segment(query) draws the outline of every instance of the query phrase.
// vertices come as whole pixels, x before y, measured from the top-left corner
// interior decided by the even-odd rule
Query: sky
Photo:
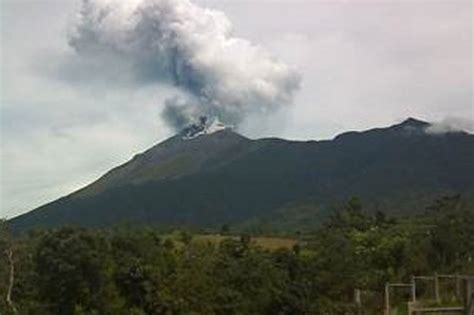
[[[299,85],[292,86],[290,101],[272,111],[257,115],[249,114],[238,124],[238,131],[252,138],[272,136],[301,140],[310,139],[329,139],[342,132],[391,125],[411,116],[428,121],[459,122],[471,129],[474,116],[473,99],[473,9],[471,1],[447,0],[339,0],[286,0],[274,1],[264,0],[242,1],[200,0],[192,2],[199,7],[221,10],[232,24],[232,36],[244,39],[285,65],[300,77]],[[112,168],[129,160],[132,156],[173,135],[174,130],[162,119],[166,101],[181,91],[170,82],[133,80],[125,63],[113,64],[103,76],[103,62],[84,63],[68,42],[81,4],[79,0],[2,0],[0,10],[1,31],[0,46],[0,217],[12,217],[72,192],[96,179]]]

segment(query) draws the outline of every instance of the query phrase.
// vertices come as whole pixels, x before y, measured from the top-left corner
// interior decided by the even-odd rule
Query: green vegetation
[[[263,249],[270,250],[287,249],[291,249],[299,242],[294,238],[285,237],[267,236],[253,236],[250,241],[253,246],[261,247]],[[223,241],[230,240],[239,240],[243,236],[231,235],[227,235],[207,233],[205,234],[192,234],[192,241],[196,243],[218,245]],[[160,236],[164,241],[169,240],[173,241],[176,246],[183,246],[187,241],[183,240],[183,237],[189,237],[187,236],[183,236],[183,231],[176,231],[172,233],[160,235]],[[185,235],[190,235],[186,233]]]
[[[370,214],[365,212],[357,199],[352,199],[312,233],[296,235],[291,239],[244,235],[239,236],[231,235],[233,229],[227,225],[221,229],[224,235],[210,234],[194,234],[188,231],[164,233],[152,228],[138,227],[107,229],[63,228],[37,231],[12,239],[7,224],[3,221],[0,239],[0,314],[7,314],[149,314],[192,315],[235,314],[360,314],[354,301],[354,289],[360,289],[363,314],[381,314],[383,306],[383,288],[386,281],[409,281],[411,275],[423,275],[439,272],[474,274],[474,210],[462,202],[459,196],[440,199],[422,215],[412,218],[393,220],[380,213]],[[11,280],[12,278],[11,304],[6,300]],[[14,272],[13,277],[8,253],[12,253]]]

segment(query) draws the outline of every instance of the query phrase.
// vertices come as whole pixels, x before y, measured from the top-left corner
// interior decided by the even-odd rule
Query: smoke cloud
[[[179,130],[200,116],[216,116],[226,124],[238,125],[249,115],[253,113],[266,114],[291,103],[293,93],[299,88],[300,76],[295,70],[274,58],[263,48],[246,40],[232,36],[232,24],[222,12],[199,7],[187,0],[152,0],[116,1],[83,0],[82,5],[72,32],[69,37],[69,44],[80,56],[87,58],[130,63],[135,80],[150,82],[159,82],[176,86],[182,93],[165,101],[162,116],[171,127]],[[96,71],[108,71],[106,67]]]

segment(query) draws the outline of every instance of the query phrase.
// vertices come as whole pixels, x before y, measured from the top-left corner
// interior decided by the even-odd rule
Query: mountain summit
[[[251,140],[214,121],[201,119],[199,123],[137,155],[128,162],[113,169],[93,183],[80,190],[11,220],[14,228],[21,229],[42,226],[56,226],[66,224],[77,224],[87,226],[107,226],[125,221],[168,226],[176,225],[216,226],[223,223],[242,224],[251,222],[312,224],[335,205],[352,196],[359,196],[366,206],[394,214],[406,214],[421,211],[434,198],[447,193],[462,193],[467,200],[474,200],[474,135],[463,133],[430,134],[426,132],[429,123],[413,119],[385,128],[378,128],[360,132],[347,132],[327,141],[290,141],[273,138]]]
[[[221,123],[217,117],[210,119],[206,116],[201,116],[196,123],[193,123],[183,129],[181,133],[184,140],[192,139],[201,135],[207,135],[223,130],[227,129],[231,129],[231,127]]]
[[[409,117],[409,118],[405,120],[400,124],[397,125],[400,126],[405,127],[422,128],[426,128],[430,126],[430,124],[424,121]]]

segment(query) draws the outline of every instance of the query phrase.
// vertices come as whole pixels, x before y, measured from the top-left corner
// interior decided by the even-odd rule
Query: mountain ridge
[[[96,181],[82,189],[11,220],[13,225],[21,229],[37,226],[55,226],[69,223],[90,226],[106,226],[124,221],[164,225],[188,224],[202,226],[217,225],[226,222],[240,223],[278,216],[278,211],[292,204],[304,204],[309,199],[315,213],[353,195],[358,195],[368,204],[386,207],[386,212],[409,213],[411,208],[445,193],[460,192],[471,198],[474,194],[474,181],[467,175],[474,173],[474,136],[463,132],[432,136],[426,130],[431,124],[411,118],[401,123],[384,128],[376,128],[364,131],[343,133],[330,140],[293,141],[276,138],[248,139],[229,128],[187,139],[179,134],[157,144],[108,172]]]

